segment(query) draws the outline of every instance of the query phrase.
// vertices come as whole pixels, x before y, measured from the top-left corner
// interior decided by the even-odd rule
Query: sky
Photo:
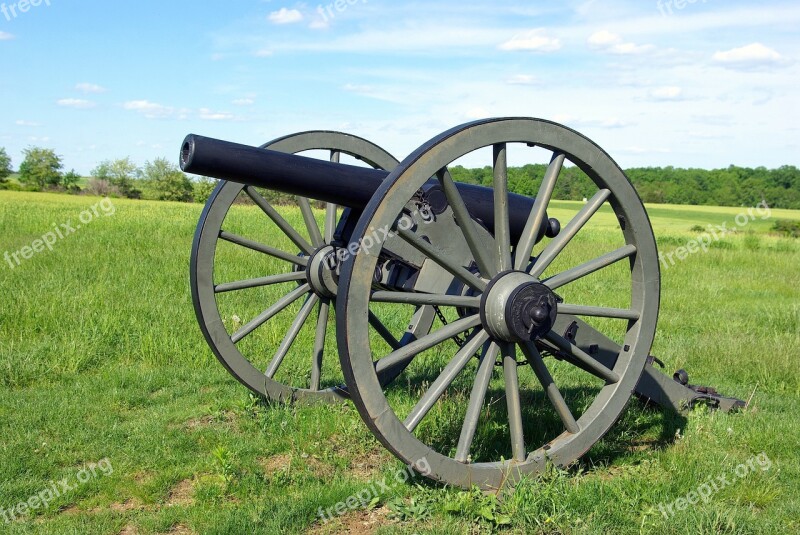
[[[6,147],[16,169],[27,146],[55,148],[67,168],[86,174],[102,160],[130,156],[138,165],[161,156],[176,161],[182,138],[190,132],[254,145],[294,132],[315,129],[341,130],[371,139],[400,159],[442,131],[471,120],[497,116],[531,116],[562,122],[590,137],[624,167],[653,166],[703,167],[800,165],[800,4],[794,1],[696,0],[460,1],[392,2],[385,0],[327,0],[323,3],[269,0],[188,1],[0,0],[0,147]]]

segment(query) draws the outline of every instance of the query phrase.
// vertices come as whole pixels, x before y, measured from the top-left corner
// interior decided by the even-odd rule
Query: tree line
[[[794,166],[783,166],[776,169],[739,167],[732,165],[726,168],[709,170],[692,168],[659,167],[631,168],[625,171],[644,202],[693,205],[730,206],[753,206],[764,201],[772,208],[800,209],[800,169]],[[598,189],[585,173],[578,168],[569,166],[563,168],[555,187],[553,198],[564,200],[581,200],[591,197]],[[543,164],[533,164],[509,169],[509,187],[512,191],[531,196],[536,195],[547,166]],[[473,169],[456,166],[449,169],[454,180],[481,185],[491,185],[493,178],[492,167]]]
[[[800,209],[800,170],[794,166],[783,166],[776,169],[739,167],[732,165],[726,168],[709,170],[692,168],[658,167],[632,168],[625,171],[645,203],[658,203],[725,206],[753,206],[764,201],[772,208]],[[50,149],[32,147],[24,150],[24,161],[19,165],[18,180],[25,189],[77,192],[133,198],[190,202],[205,202],[217,181],[203,178],[192,180],[173,163],[164,158],[158,158],[139,167],[129,158],[102,161],[91,173],[91,177],[83,184],[82,177],[73,170],[64,173],[62,158]],[[554,191],[554,199],[579,200],[590,197],[598,190],[587,175],[577,167],[567,166],[562,169]],[[509,167],[509,189],[520,194],[535,196],[546,169],[545,164],[531,164],[520,167]],[[455,166],[449,169],[455,181],[489,186],[493,179],[492,167],[470,168]],[[11,160],[4,149],[0,147],[0,189],[13,188],[7,179],[12,173]],[[269,199],[275,202],[289,201],[289,197],[269,191]]]
[[[185,202],[206,202],[217,181],[203,178],[192,180],[173,163],[165,158],[157,158],[139,167],[129,158],[102,161],[91,172],[86,182],[74,169],[64,173],[63,159],[51,149],[31,147],[23,151],[24,158],[18,169],[17,178],[19,185],[9,182],[9,178],[13,173],[12,162],[4,148],[0,147],[0,189],[22,189],[30,191],[53,191],[71,193],[85,193],[102,196],[123,197],[135,199],[161,200]]]

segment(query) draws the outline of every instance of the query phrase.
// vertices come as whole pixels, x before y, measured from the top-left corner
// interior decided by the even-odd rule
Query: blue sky
[[[799,164],[800,104],[800,5],[796,2],[760,2],[729,0],[685,0],[525,2],[342,0],[336,2],[142,0],[135,2],[33,0],[38,6],[0,0],[0,141],[18,166],[23,148],[33,145],[51,147],[64,157],[65,165],[85,174],[103,159],[131,156],[138,164],[163,155],[175,160],[181,140],[190,132],[256,145],[297,130],[340,129],[372,139],[401,158],[443,130],[473,119],[492,116],[535,116],[563,122],[593,138],[623,166],[664,165],[704,167]]]

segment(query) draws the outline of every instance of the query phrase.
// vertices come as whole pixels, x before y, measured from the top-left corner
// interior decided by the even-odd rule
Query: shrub
[[[796,238],[800,237],[800,221],[786,220],[778,220],[773,224],[772,230],[781,234],[791,237]]]
[[[193,181],[193,195],[194,201],[205,204],[219,181],[214,179],[203,177]]]
[[[112,197],[123,197],[123,194],[117,186],[113,185],[107,180],[96,178],[92,178],[88,180],[85,190],[84,191],[86,194],[105,197],[107,196]]]

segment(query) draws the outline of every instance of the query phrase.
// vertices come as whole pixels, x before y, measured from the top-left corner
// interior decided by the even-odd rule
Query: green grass
[[[772,220],[755,219],[710,247],[664,270],[660,324],[653,351],[671,370],[686,367],[694,382],[716,386],[722,393],[752,400],[750,409],[731,416],[697,409],[684,419],[632,402],[614,429],[569,471],[554,470],[496,498],[418,481],[392,485],[368,511],[357,509],[324,526],[317,517],[319,507],[328,508],[403,468],[368,432],[352,406],[269,407],[252,399],[216,362],[196,326],[186,274],[191,240],[201,206],[115,200],[115,215],[99,218],[13,269],[0,258],[0,505],[7,509],[65,478],[74,483],[82,468],[107,458],[114,473],[101,473],[21,519],[7,524],[0,516],[0,533],[241,533],[338,532],[349,527],[388,533],[457,533],[502,530],[517,533],[791,533],[800,530],[800,254],[800,240],[770,235]],[[0,192],[0,253],[21,250],[59,223],[70,222],[99,199],[58,195]],[[742,209],[658,205],[648,207],[662,253],[673,252],[701,234],[691,228],[733,222]],[[764,452],[772,463],[769,470],[755,470],[700,503],[665,519],[657,507],[674,502],[710,479],[732,474],[738,464]],[[565,258],[570,263],[617,245],[612,214],[602,212]],[[446,444],[453,437],[436,435],[458,420],[445,410],[433,411],[420,432]],[[616,297],[613,276],[589,276],[577,290],[612,300]],[[503,428],[487,428],[478,437],[484,455],[504,454]],[[256,227],[261,219],[255,207],[236,207],[237,224]],[[580,208],[580,203],[555,202],[550,214],[563,219]],[[423,376],[436,368],[436,355],[424,355],[414,373]],[[773,210],[772,218],[800,220],[800,211]],[[399,389],[389,395],[397,407],[412,403]],[[448,402],[464,405],[457,391]],[[225,275],[239,276],[238,265]]]

